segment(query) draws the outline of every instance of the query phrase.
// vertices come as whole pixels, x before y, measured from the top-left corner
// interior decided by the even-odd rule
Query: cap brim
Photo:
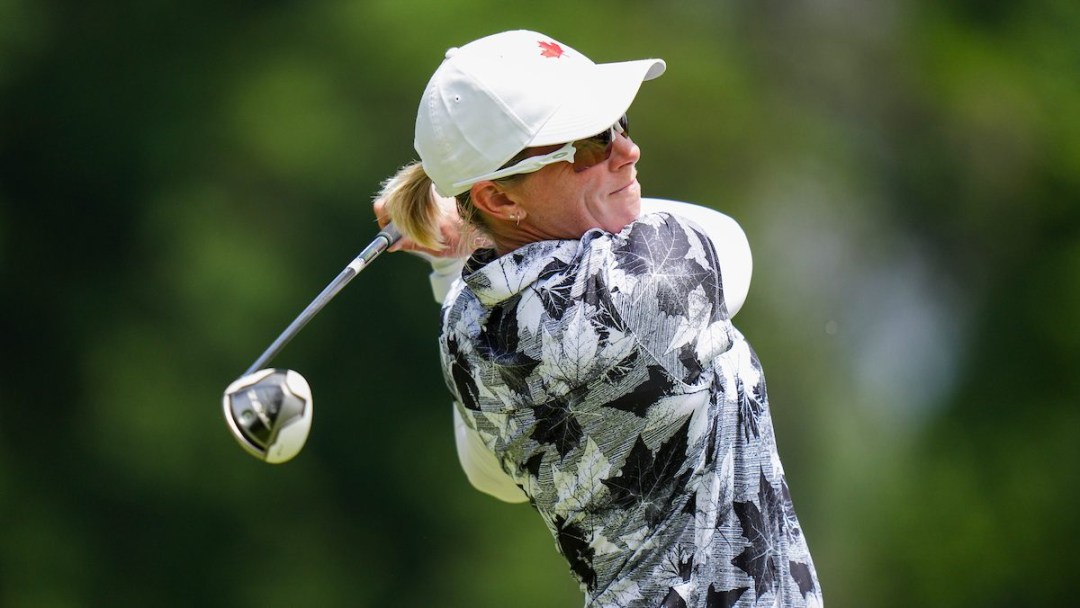
[[[590,69],[582,71],[567,88],[568,94],[561,107],[557,109],[527,145],[533,147],[563,143],[592,136],[610,127],[628,110],[643,82],[660,76],[666,69],[665,61],[658,59],[641,60],[593,65]]]

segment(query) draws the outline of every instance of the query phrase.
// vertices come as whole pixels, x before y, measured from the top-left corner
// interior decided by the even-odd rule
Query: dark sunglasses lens
[[[581,172],[607,160],[611,154],[613,130],[610,128],[594,136],[573,142],[576,150],[573,167],[576,172]],[[629,138],[629,127],[627,115],[625,113],[618,121],[618,131]]]
[[[605,135],[604,137],[596,136],[574,142],[575,152],[573,167],[576,172],[580,172],[590,168],[606,160],[610,155],[611,146],[609,138]]]

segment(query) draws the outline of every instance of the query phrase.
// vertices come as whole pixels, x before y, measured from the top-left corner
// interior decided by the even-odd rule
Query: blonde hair
[[[421,163],[417,161],[408,164],[398,170],[396,174],[384,181],[378,196],[384,203],[384,209],[403,236],[410,239],[420,246],[432,249],[441,249],[444,244],[440,228],[441,212],[434,197],[433,183],[424,171]]]
[[[404,166],[394,175],[383,182],[377,198],[383,200],[385,211],[403,236],[428,249],[441,249],[446,246],[440,227],[442,212],[437,200],[433,182],[424,170],[421,162],[415,161]],[[463,231],[470,229],[482,235],[488,234],[485,219],[472,203],[470,191],[466,191],[455,196],[457,212],[462,222]],[[522,177],[516,175],[496,181],[509,182]]]

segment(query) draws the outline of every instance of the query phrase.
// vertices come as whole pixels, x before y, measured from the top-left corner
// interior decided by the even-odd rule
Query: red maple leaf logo
[[[557,58],[561,57],[564,52],[560,45],[554,42],[548,42],[540,41],[538,45],[542,48],[541,55],[542,57]]]

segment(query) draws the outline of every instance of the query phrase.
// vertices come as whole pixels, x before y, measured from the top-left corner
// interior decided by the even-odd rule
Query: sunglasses
[[[521,157],[528,153],[528,149],[512,159],[499,170],[454,183],[454,187],[459,187],[485,180],[493,180],[505,177],[535,172],[547,165],[559,162],[570,162],[575,172],[580,173],[605,161],[610,157],[614,142],[618,134],[629,137],[629,127],[627,115],[624,114],[616,123],[602,132],[590,137],[570,142],[547,154]]]

